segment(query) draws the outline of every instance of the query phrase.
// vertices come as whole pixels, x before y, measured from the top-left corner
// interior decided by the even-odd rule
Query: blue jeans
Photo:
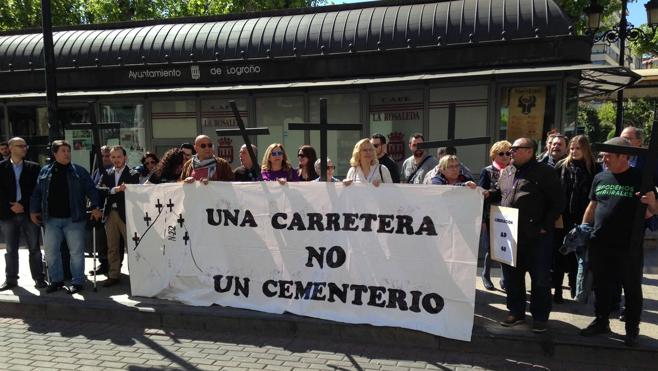
[[[70,252],[70,266],[72,277],[71,284],[83,285],[86,278],[84,274],[84,256],[86,225],[86,221],[76,222],[72,222],[72,218],[48,218],[45,222],[45,239],[44,244],[46,255],[46,259],[51,282],[64,282],[61,252],[60,247],[62,242],[65,238]]]
[[[6,282],[17,283],[18,280],[19,264],[18,254],[20,231],[23,230],[27,246],[29,250],[29,264],[32,277],[36,282],[44,279],[42,256],[39,244],[39,226],[31,222],[28,213],[21,213],[0,221],[0,227],[5,238],[6,246],[5,260],[6,262]]]
[[[511,315],[520,318],[525,318],[526,299],[525,275],[529,272],[531,279],[530,311],[535,321],[547,321],[550,313],[552,304],[551,295],[551,288],[552,284],[551,275],[552,254],[553,250],[553,235],[550,231],[531,242],[526,242],[517,246],[517,267],[512,267],[503,263],[503,276],[505,280],[507,299],[507,307]]]

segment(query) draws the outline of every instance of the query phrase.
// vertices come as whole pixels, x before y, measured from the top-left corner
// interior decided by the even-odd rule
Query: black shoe
[[[108,272],[108,267],[101,265],[94,271],[95,270],[90,270],[89,273],[89,275],[106,275]]]
[[[639,330],[635,330],[629,331],[627,329],[627,331],[624,342],[626,346],[633,347],[637,346],[639,342],[638,338],[639,336]]]
[[[104,287],[110,287],[116,285],[120,283],[120,279],[116,278],[109,278],[103,282],[102,285]]]
[[[543,333],[547,331],[547,322],[543,321],[539,321],[533,320],[532,331],[532,332],[537,333]]]
[[[64,286],[64,283],[62,282],[51,282],[47,287],[45,291],[47,293],[51,293],[56,292],[56,291]]]
[[[33,287],[40,289],[48,287],[48,285],[45,280],[41,279],[39,279],[35,281],[35,286]]]
[[[67,293],[67,294],[72,295],[84,290],[84,286],[82,285],[76,284],[72,284],[68,286],[65,286],[65,288],[64,288]]]
[[[618,318],[621,322],[625,322],[626,320],[625,312],[625,308],[623,308],[620,313],[619,317]]]
[[[1,286],[0,284],[0,291],[4,291],[9,290],[13,288],[18,286],[16,282],[9,281],[5,281]]]
[[[499,283],[501,290],[506,291],[505,281],[502,279],[500,279]]]
[[[488,277],[482,276],[482,280],[484,288],[487,290],[491,291],[495,289],[493,284],[490,278]]]
[[[556,289],[556,290],[553,296],[553,302],[556,304],[563,304],[564,302],[564,300],[562,294],[562,289],[560,288],[561,289]]]
[[[598,318],[596,318],[589,326],[584,329],[580,330],[580,335],[587,337],[602,334],[606,334],[611,332],[608,321]]]
[[[521,324],[525,322],[525,319],[521,317],[513,316],[515,315],[509,314],[505,320],[500,322],[501,325],[505,327],[513,327],[517,325]]]

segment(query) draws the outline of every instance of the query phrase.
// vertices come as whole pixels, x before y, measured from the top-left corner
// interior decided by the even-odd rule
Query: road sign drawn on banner
[[[493,205],[490,211],[490,253],[493,260],[515,267],[517,263],[518,220],[518,209]]]

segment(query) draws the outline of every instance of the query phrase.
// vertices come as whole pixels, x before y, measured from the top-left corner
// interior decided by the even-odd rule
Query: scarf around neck
[[[215,174],[217,165],[217,161],[215,160],[214,156],[209,158],[205,160],[200,160],[196,154],[192,158],[192,167],[195,171],[207,168],[208,173],[207,178],[212,179]]]

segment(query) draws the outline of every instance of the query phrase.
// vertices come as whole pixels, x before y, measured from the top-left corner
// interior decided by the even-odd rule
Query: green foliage
[[[574,0],[558,0],[557,3],[561,8],[573,21],[577,33],[581,34],[585,34],[587,30],[586,17],[584,10],[590,5],[590,1]],[[618,19],[617,15],[621,8],[621,2],[617,0],[597,0],[597,3],[603,7],[603,16],[602,27],[609,26],[615,23]]]
[[[610,132],[614,133],[614,125],[606,122],[602,122],[599,117],[599,113],[593,105],[586,103],[580,103],[577,118],[577,127],[584,127],[584,134],[589,138],[592,143],[602,142],[608,139],[608,136]]]
[[[52,22],[56,26],[114,22],[138,20],[157,19],[191,16],[203,16],[287,8],[294,8],[325,5],[327,0],[51,0]],[[0,0],[0,31],[41,27],[41,0]]]
[[[578,125],[585,128],[585,132],[593,142],[608,139],[613,137],[615,133],[616,113],[616,103],[612,102],[606,102],[597,106],[590,103],[581,103],[579,107],[578,120]],[[650,100],[641,98],[626,101],[624,107],[623,126],[633,126],[644,129],[645,139],[647,145],[654,117],[654,102]]]

